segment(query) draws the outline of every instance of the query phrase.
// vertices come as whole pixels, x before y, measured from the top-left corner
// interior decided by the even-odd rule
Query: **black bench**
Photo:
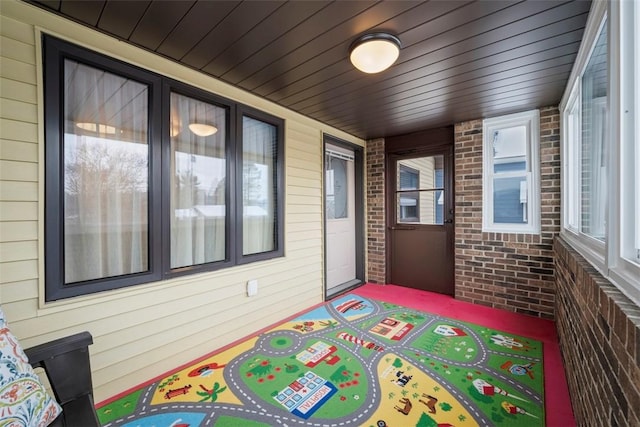
[[[96,427],[100,425],[95,412],[89,354],[88,348],[93,342],[91,334],[87,332],[83,332],[52,341],[24,350],[33,368],[43,368],[46,374],[57,401],[63,409],[62,413],[51,425],[55,427]]]

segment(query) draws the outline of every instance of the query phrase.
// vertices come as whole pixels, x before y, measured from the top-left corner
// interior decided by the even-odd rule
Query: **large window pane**
[[[68,60],[64,60],[64,240],[65,284],[146,271],[148,267],[148,173],[149,167],[148,124],[148,90],[147,86],[120,76]]]
[[[605,240],[605,215],[607,203],[606,193],[607,183],[607,158],[608,154],[607,143],[607,88],[608,84],[607,61],[607,27],[606,22],[602,28],[591,56],[583,75],[581,82],[582,86],[581,173],[581,232],[603,241]]]
[[[276,176],[278,132],[277,126],[243,115],[242,166],[242,202],[243,224],[243,255],[254,254],[276,250],[276,232],[275,221],[277,212],[276,195]]]
[[[226,109],[172,92],[170,121],[171,149],[171,268],[202,264],[225,259],[226,197],[227,193],[225,148],[226,134]]]

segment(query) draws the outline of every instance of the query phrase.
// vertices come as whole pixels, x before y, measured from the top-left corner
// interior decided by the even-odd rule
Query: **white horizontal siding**
[[[0,301],[13,331],[26,347],[86,329],[94,336],[94,343],[90,348],[96,401],[101,401],[180,365],[191,361],[321,301],[323,276],[322,169],[322,133],[327,132],[360,145],[362,141],[235,88],[73,23],[22,2],[3,0],[0,5],[0,175]],[[47,304],[42,303],[43,282],[40,276],[44,243],[41,233],[44,209],[38,202],[42,200],[44,167],[39,158],[43,150],[39,85],[42,79],[37,72],[41,55],[37,48],[35,27],[104,53],[266,111],[285,119],[285,257],[258,263]],[[258,296],[246,298],[245,287],[249,279],[259,280]]]
[[[0,26],[2,29],[2,36],[8,38],[32,45],[35,45],[35,35],[31,25],[4,16],[0,16]]]
[[[36,202],[16,202],[0,201],[0,217],[2,221],[24,221],[29,220],[36,221],[38,218],[38,206]]]
[[[3,243],[0,242],[0,263],[15,261],[34,259],[34,260],[38,258],[38,250],[36,241],[32,240],[33,241],[23,241]]]
[[[0,36],[0,46],[3,52],[3,57],[29,64],[35,64],[35,50],[31,48],[34,43],[27,43],[11,38],[13,36]],[[4,34],[4,27],[3,32]]]
[[[38,296],[38,279],[32,279],[30,280],[15,282],[4,282],[0,287],[0,300],[4,303],[8,303],[27,300],[35,300]]]
[[[0,120],[0,139],[37,143],[38,137],[38,128],[36,122],[28,122],[18,121],[2,117]],[[0,111],[0,113],[5,113],[5,111]]]
[[[31,162],[7,160],[0,160],[0,180],[7,181],[37,182],[38,178],[38,167],[37,163]]]
[[[35,221],[4,221],[0,223],[0,242],[10,242],[14,241],[37,240],[38,235],[37,224]]]
[[[32,103],[18,101],[13,99],[0,98],[0,114],[3,118],[30,123],[36,123],[37,115],[36,105]]]
[[[38,182],[0,181],[0,201],[37,201],[38,197]]]
[[[18,261],[9,261],[0,263],[0,275],[2,282],[0,283],[9,282],[15,282],[38,278],[38,262],[34,259],[23,259]],[[3,306],[3,310],[7,316],[11,309],[16,309],[9,305],[7,306]],[[24,318],[29,316],[29,313],[22,313],[20,317]],[[37,301],[34,301],[34,307],[37,308]],[[27,258],[25,256],[21,258]]]
[[[37,93],[35,84],[24,83],[16,80],[12,80],[8,78],[5,78],[0,81],[0,93],[3,99],[12,100],[18,100],[25,103],[36,104],[37,102]]]
[[[1,139],[0,142],[0,159],[3,159],[7,161],[16,161],[37,163],[38,158],[38,147],[36,143],[7,140]]]
[[[6,57],[0,57],[0,77],[11,80],[28,84],[35,85],[37,80],[36,75],[36,69],[35,65],[22,62]],[[5,52],[3,48],[1,52]]]

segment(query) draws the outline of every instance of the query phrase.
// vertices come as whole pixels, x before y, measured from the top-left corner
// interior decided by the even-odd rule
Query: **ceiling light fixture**
[[[393,35],[386,33],[370,33],[362,36],[355,40],[350,49],[350,59],[353,65],[358,69],[366,73],[377,73],[386,70],[397,60],[401,46],[401,42],[399,38]]]
[[[191,131],[192,132],[197,135],[203,137],[209,136],[215,134],[218,130],[216,127],[208,124],[200,123],[190,123],[188,126]]]

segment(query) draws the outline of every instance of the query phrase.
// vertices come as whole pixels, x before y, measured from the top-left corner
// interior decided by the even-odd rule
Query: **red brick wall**
[[[581,426],[640,426],[640,308],[632,302],[599,273],[561,238],[555,240],[557,294],[556,299],[556,321],[567,379],[577,424]]]
[[[540,109],[541,218],[541,235],[482,233],[482,119],[455,124],[455,204],[456,208],[455,221],[455,292],[458,299],[493,307],[540,317],[553,318],[555,298],[553,240],[560,229],[560,165],[559,112],[554,106]]]
[[[385,240],[386,228],[385,203],[385,146],[384,139],[378,139],[367,142],[366,151],[367,191],[367,280],[372,283],[384,284],[386,280]]]

